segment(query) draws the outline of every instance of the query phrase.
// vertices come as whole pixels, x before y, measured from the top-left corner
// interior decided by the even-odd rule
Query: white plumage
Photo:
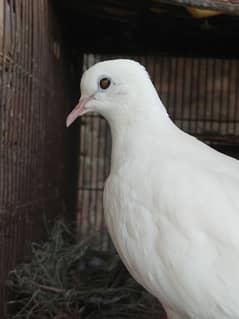
[[[129,271],[136,280],[161,301],[170,319],[239,319],[239,162],[214,150],[176,127],[170,119],[155,90],[145,69],[134,61],[121,59],[101,62],[95,65],[83,74],[81,85],[82,97],[79,104],[68,117],[68,125],[80,115],[90,111],[96,111],[102,114],[110,124],[113,142],[110,174],[106,182],[104,192],[104,207],[106,223],[115,247]]]

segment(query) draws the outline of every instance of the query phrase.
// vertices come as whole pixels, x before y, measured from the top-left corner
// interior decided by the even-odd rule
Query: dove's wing
[[[172,289],[176,290],[178,286],[182,286],[181,295],[189,296],[181,302],[188,305],[186,309],[197,310],[199,318],[203,318],[200,308],[211,309],[209,318],[239,318],[239,201],[239,165],[237,161],[205,147],[195,142],[195,153],[192,160],[191,156],[168,159],[160,168],[152,164],[149,178],[152,183],[152,191],[153,195],[151,209],[154,216],[158,215],[158,237],[156,250],[161,252],[161,258],[167,261],[167,265],[174,265],[169,275],[172,285]]]

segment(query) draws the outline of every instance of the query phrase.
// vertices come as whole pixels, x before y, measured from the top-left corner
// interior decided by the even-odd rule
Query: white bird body
[[[106,118],[110,124],[113,142],[111,168],[110,174],[106,182],[104,192],[104,209],[107,226],[114,244],[124,263],[134,278],[149,291],[158,298],[165,308],[170,319],[239,319],[239,161],[218,152],[177,128],[169,118],[151,83],[141,69],[136,83],[140,97],[125,94],[124,88],[113,92],[110,99],[114,105],[115,110],[111,112],[100,107],[100,111]],[[112,95],[120,92],[121,99],[112,101]],[[105,73],[101,69],[105,62],[99,68],[102,73],[107,74],[107,62]],[[103,98],[96,95],[96,100],[102,102]],[[133,101],[137,106],[138,113],[134,110]],[[83,83],[86,83],[91,74],[87,76]],[[95,102],[92,110],[97,110]],[[143,88],[137,81],[144,83]]]

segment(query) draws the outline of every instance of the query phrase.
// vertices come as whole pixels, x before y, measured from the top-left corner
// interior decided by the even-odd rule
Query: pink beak
[[[85,106],[89,100],[90,101],[92,98],[92,96],[88,97],[82,98],[80,98],[79,102],[69,115],[67,116],[66,125],[68,127],[79,117],[85,113]]]

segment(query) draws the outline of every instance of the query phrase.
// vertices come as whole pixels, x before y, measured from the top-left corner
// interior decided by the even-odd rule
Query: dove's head
[[[102,115],[111,123],[123,120],[135,119],[137,115],[144,116],[149,112],[152,112],[155,104],[158,106],[159,99],[146,70],[141,64],[132,60],[124,59],[117,59],[100,62],[89,68],[83,75],[81,81],[81,97],[78,104],[68,116],[67,119],[67,127],[76,120],[75,119],[84,114],[91,112],[96,112]]]

